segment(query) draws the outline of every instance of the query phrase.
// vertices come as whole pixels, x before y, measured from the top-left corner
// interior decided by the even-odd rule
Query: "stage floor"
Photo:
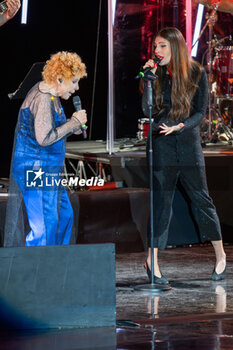
[[[214,282],[210,279],[213,270],[215,261],[214,252],[211,244],[207,244],[170,248],[159,252],[160,266],[163,274],[169,281],[172,287],[172,291],[164,292],[159,296],[151,297],[140,292],[133,291],[135,286],[148,283],[148,278],[143,267],[146,255],[146,253],[117,254],[116,259],[117,306],[117,319],[126,319],[145,323],[145,319],[152,322],[153,317],[151,307],[152,299],[154,303],[154,316],[157,320],[167,318],[179,317],[187,315],[197,315],[205,313],[212,314],[223,312],[231,312],[233,318],[233,289],[232,291],[233,282],[232,278],[233,274],[232,268],[233,262],[233,245],[225,245],[226,255],[227,253],[228,269],[226,281]]]
[[[109,155],[106,149],[106,141],[101,140],[91,141],[72,141],[66,143],[66,157],[70,159],[83,159],[96,156],[106,160],[108,162],[107,160],[113,157],[129,157],[145,158],[145,152],[146,146],[145,139],[140,141],[141,140],[126,138],[124,139],[117,139],[114,143],[114,147],[112,155]],[[203,148],[203,152],[205,157],[214,156],[233,156],[233,146],[227,142],[219,142],[217,143],[207,143]]]
[[[131,320],[139,324],[138,328],[127,327],[118,331],[117,343],[120,349],[196,349],[200,350],[217,349],[232,349],[233,327],[233,297],[232,287],[233,283],[232,276],[233,254],[232,246],[225,246],[228,264],[228,272],[226,280],[221,282],[212,282],[210,278],[214,265],[214,253],[211,245],[197,245],[192,247],[172,248],[160,252],[160,264],[162,272],[171,283],[172,290],[153,296],[134,291],[134,285],[146,283],[147,279],[143,266],[145,254],[137,253],[128,255],[122,254],[117,256],[117,319]]]
[[[136,284],[149,283],[143,267],[145,253],[117,254],[116,258],[117,328],[103,328],[70,330],[32,331],[13,333],[0,333],[0,349],[14,349],[21,350],[34,349],[41,350],[48,349],[52,350],[79,349],[143,349],[208,350],[224,350],[233,348],[233,269],[233,246],[225,246],[228,264],[227,277],[223,282],[212,282],[210,278],[214,265],[214,254],[211,245],[197,245],[192,247],[172,248],[160,252],[160,263],[163,274],[169,279],[172,289],[159,295],[148,295],[144,293],[133,291]],[[132,324],[128,323],[121,325],[119,321],[132,321]]]

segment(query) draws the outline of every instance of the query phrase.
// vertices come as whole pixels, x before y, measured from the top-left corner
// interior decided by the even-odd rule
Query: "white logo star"
[[[35,177],[33,180],[34,181],[39,178],[41,179],[41,177],[44,173],[41,168],[37,171],[34,171]]]

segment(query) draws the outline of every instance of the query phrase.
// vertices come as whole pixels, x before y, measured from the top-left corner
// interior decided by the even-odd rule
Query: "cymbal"
[[[221,0],[217,1],[205,0],[196,0],[197,3],[200,3],[204,5],[210,9],[214,9],[215,5],[218,5],[217,11],[229,13],[233,15],[233,0]]]

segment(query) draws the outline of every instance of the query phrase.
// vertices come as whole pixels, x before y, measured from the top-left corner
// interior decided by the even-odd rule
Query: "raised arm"
[[[55,127],[54,117],[52,111],[52,102],[49,94],[40,94],[36,99],[32,108],[32,112],[34,115],[34,121],[35,137],[38,143],[42,146],[48,146],[73,133],[77,132],[81,128],[81,124],[86,123],[86,114],[85,110],[82,110],[73,114],[73,116],[66,122],[59,127]]]

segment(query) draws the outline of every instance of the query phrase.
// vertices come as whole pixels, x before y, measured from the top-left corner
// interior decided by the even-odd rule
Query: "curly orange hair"
[[[54,83],[58,77],[62,78],[65,82],[73,79],[77,74],[80,79],[87,76],[85,64],[81,60],[80,56],[75,53],[62,51],[55,54],[51,55],[50,59],[46,61],[46,64],[42,72],[43,80],[48,84]]]

